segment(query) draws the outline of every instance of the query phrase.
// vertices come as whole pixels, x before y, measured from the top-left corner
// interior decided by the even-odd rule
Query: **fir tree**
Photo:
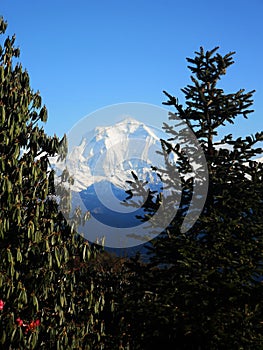
[[[177,215],[163,234],[151,242],[149,263],[145,264],[136,259],[129,265],[131,276],[126,293],[123,314],[130,326],[130,335],[133,340],[133,349],[151,349],[159,344],[168,349],[263,349],[263,311],[262,304],[263,286],[262,282],[263,268],[262,252],[263,248],[263,180],[263,165],[253,159],[263,151],[257,145],[263,138],[263,133],[259,132],[254,135],[234,139],[231,134],[219,138],[218,129],[234,121],[239,116],[247,117],[251,112],[253,91],[246,92],[242,89],[234,93],[226,93],[218,86],[221,78],[233,63],[233,51],[223,56],[217,52],[218,48],[205,52],[202,47],[194,58],[187,59],[191,73],[192,84],[182,89],[185,97],[184,105],[180,104],[177,98],[165,92],[169,100],[164,104],[175,107],[175,113],[170,115],[170,123],[164,125],[165,130],[171,134],[171,140],[167,142],[163,141],[163,154],[167,159],[168,169],[158,170],[161,175],[167,174],[169,181],[164,181],[169,187],[176,180],[170,175],[179,169],[182,175],[182,188],[183,196]],[[196,222],[186,233],[181,228],[193,195],[193,180],[186,177],[189,167],[189,163],[182,154],[181,144],[177,130],[179,120],[184,120],[194,133],[205,154],[208,172],[208,193],[202,213]],[[172,152],[178,156],[176,164],[169,162],[168,155]],[[158,206],[158,198],[148,206],[150,212]],[[140,186],[133,183],[133,192],[139,194]]]

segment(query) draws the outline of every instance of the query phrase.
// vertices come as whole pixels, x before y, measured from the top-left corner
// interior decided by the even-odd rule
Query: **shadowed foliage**
[[[167,169],[156,169],[164,179],[164,185],[176,187],[174,175],[176,171],[181,174],[182,188],[182,199],[175,218],[163,233],[156,239],[152,241],[149,250],[149,263],[143,263],[134,258],[129,264],[129,282],[122,312],[128,323],[132,349],[150,349],[155,348],[176,349],[263,349],[263,313],[262,304],[263,286],[262,282],[263,270],[262,262],[263,240],[263,165],[253,159],[263,151],[256,145],[263,140],[263,133],[259,132],[252,136],[234,138],[230,135],[218,137],[218,128],[221,136],[224,126],[229,123],[234,123],[238,116],[247,117],[251,111],[253,91],[246,93],[243,89],[233,93],[225,93],[219,85],[221,77],[226,73],[227,68],[233,64],[233,52],[223,56],[218,53],[218,48],[205,52],[202,47],[193,58],[188,58],[192,84],[182,89],[185,99],[184,105],[180,104],[177,98],[165,92],[168,100],[165,104],[174,107],[175,113],[170,115],[170,121],[164,124],[164,129],[172,136],[168,142],[163,142],[163,155],[167,160]],[[188,210],[195,210],[189,206],[195,195],[193,188],[193,178],[188,176],[192,164],[183,155],[181,144],[181,136],[186,134],[177,132],[179,121],[184,120],[195,134],[205,154],[209,179],[208,193],[202,213],[194,225],[185,232],[180,229]],[[142,185],[134,181],[132,188],[133,194],[140,194]],[[144,209],[151,213],[158,204],[158,197]],[[175,154],[177,161],[171,162],[168,156],[171,152]]]
[[[28,74],[17,61],[20,50],[14,47],[15,36],[5,38],[0,48],[0,201],[1,205],[0,218],[0,295],[1,302],[0,319],[0,348],[8,349],[101,349],[104,335],[104,324],[99,319],[104,303],[103,291],[97,289],[89,272],[89,260],[95,257],[98,251],[90,246],[80,235],[76,235],[59,212],[57,203],[54,199],[54,173],[50,170],[48,157],[58,155],[62,158],[65,157],[67,149],[66,138],[48,137],[40,124],[47,121],[47,109],[42,104],[40,94],[31,89]],[[62,205],[67,207],[69,203],[69,193],[61,183],[60,199]],[[0,34],[4,35],[7,24],[0,18]],[[77,225],[79,217],[75,215],[71,220]],[[63,181],[67,183],[72,180],[64,176]]]

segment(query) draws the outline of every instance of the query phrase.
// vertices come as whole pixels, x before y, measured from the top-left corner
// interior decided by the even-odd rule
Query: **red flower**
[[[37,321],[32,321],[28,324],[29,323],[24,323],[24,322],[19,316],[16,320],[17,323],[19,327],[23,326],[24,328],[24,333],[27,334],[28,334],[29,331],[33,330],[37,327],[40,326],[41,323],[39,319],[35,320]]]
[[[35,324],[35,328],[36,327],[40,326],[41,323],[39,319],[37,319],[34,324]]]
[[[18,324],[18,326],[22,326],[23,324],[23,320],[22,320],[19,318],[17,318],[16,321]]]
[[[16,320],[19,326],[23,326],[22,325],[26,328],[25,329],[24,331],[26,335],[29,332],[27,331],[33,330],[37,327],[40,326],[41,323],[39,319],[35,320],[37,321],[31,321],[29,324],[23,323],[23,321],[19,318]]]
[[[5,304],[3,300],[0,300],[0,310],[3,310]]]

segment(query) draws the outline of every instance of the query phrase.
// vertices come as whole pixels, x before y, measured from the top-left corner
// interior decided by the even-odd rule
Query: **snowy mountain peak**
[[[159,141],[159,137],[156,134],[157,130],[155,128],[147,126],[141,122],[134,119],[130,117],[126,117],[126,118],[115,124],[110,126],[99,126],[95,128],[94,132],[97,141],[106,137],[111,139],[111,141],[117,140],[119,138],[134,135],[134,137],[141,137],[146,136],[144,137],[150,136]]]
[[[144,179],[149,176],[151,165],[156,165],[157,150],[160,150],[160,139],[162,132],[156,128],[148,126],[139,121],[130,117],[127,117],[117,123],[109,126],[98,126],[92,132],[84,133],[78,145],[73,147],[68,155],[65,163],[59,164],[54,164],[58,174],[67,166],[69,172],[74,178],[74,185],[72,189],[75,191],[80,191],[85,189],[94,183],[105,180],[110,182],[119,187],[125,187],[126,181],[130,179],[132,170],[140,174]]]

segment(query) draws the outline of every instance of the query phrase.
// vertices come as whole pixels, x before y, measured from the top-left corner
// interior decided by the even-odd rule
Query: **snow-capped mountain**
[[[161,150],[160,138],[165,136],[163,131],[153,127],[150,127],[132,118],[126,118],[120,122],[111,126],[101,127],[96,127],[94,130],[83,135],[78,145],[73,147],[70,151],[65,162],[60,163],[56,163],[56,159],[51,159],[51,163],[59,175],[66,166],[71,176],[74,178],[74,184],[71,189],[78,192],[86,189],[93,184],[103,181],[108,181],[117,186],[123,188],[127,180],[131,179],[131,171],[135,171],[140,176],[145,179],[154,176],[150,171],[151,165],[158,165],[163,161],[161,156],[156,153]]]
[[[146,198],[141,198],[131,207],[123,205],[127,196],[126,190],[131,189],[126,181],[133,180],[132,171],[136,174],[140,180],[148,181],[148,188],[158,191],[162,191],[162,183],[151,167],[153,166],[162,167],[164,160],[163,156],[156,152],[161,150],[160,138],[164,138],[166,134],[161,130],[146,125],[134,119],[127,118],[111,126],[97,127],[91,131],[81,135],[79,142],[69,139],[70,150],[65,162],[57,163],[55,158],[49,160],[58,175],[67,168],[69,173],[74,179],[74,183],[71,187],[71,198],[72,209],[79,207],[83,213],[90,212],[90,218],[81,229],[87,239],[92,242],[96,241],[97,237],[101,235],[105,237],[105,247],[120,248],[137,246],[144,243],[149,230],[147,229],[148,223],[143,223],[138,216],[144,216],[144,210],[140,205],[146,201],[148,194],[145,193]]]
[[[163,184],[151,167],[165,168],[164,157],[156,152],[162,152],[160,139],[168,137],[162,130],[148,126],[134,119],[127,118],[111,126],[100,126],[89,132],[82,131],[79,140],[69,138],[70,150],[65,162],[57,163],[55,159],[49,159],[58,176],[67,167],[69,173],[74,179],[74,183],[71,187],[72,193],[72,210],[80,207],[83,213],[90,212],[90,218],[83,226],[84,237],[94,243],[98,237],[105,237],[105,246],[112,248],[128,248],[141,245],[158,235],[168,225],[175,215],[180,201],[181,189],[175,180],[176,187],[172,189],[173,201],[169,200],[169,189],[163,188]],[[148,181],[148,187],[162,194],[162,205],[154,214],[154,220],[149,219],[145,223],[140,219],[145,213],[142,205],[147,199],[147,193],[145,198],[133,199],[133,207],[126,206],[124,202],[127,197],[126,190],[130,189],[127,180],[133,180],[132,172],[136,173],[139,180]],[[195,198],[199,199],[198,203],[193,204],[189,211],[185,221],[185,227],[190,226],[198,214],[198,209],[202,210],[200,203],[200,198],[205,200],[206,194],[206,181],[201,187],[200,182],[195,181]],[[197,155],[192,155],[185,146],[185,150],[193,169],[193,174],[188,176],[199,176],[203,179],[206,173],[206,166],[205,159],[196,147]],[[190,136],[189,141],[190,145],[195,145]]]

